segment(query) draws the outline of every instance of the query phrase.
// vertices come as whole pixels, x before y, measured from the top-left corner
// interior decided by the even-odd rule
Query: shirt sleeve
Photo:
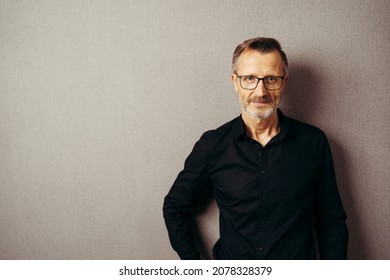
[[[196,202],[196,198],[201,194],[202,190],[206,187],[208,179],[206,166],[204,137],[202,137],[195,145],[192,151],[185,161],[184,169],[179,174],[169,192],[164,200],[163,213],[170,241],[172,247],[178,254],[181,259],[200,259],[200,255],[196,250],[193,236],[190,225],[190,213]]]
[[[323,160],[317,178],[317,200],[316,198],[318,247],[320,256],[320,259],[329,259],[336,260],[347,259],[348,235],[348,229],[345,221],[347,217],[343,207],[337,186],[333,162],[332,156],[328,141],[324,135],[325,141],[322,141],[322,150]]]

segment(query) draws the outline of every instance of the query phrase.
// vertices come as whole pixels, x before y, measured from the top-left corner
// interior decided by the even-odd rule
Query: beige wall
[[[327,133],[333,150],[341,194],[349,217],[350,241],[349,257],[353,259],[390,259],[389,154],[390,148],[389,117],[389,27],[390,1],[235,1],[124,1],[13,1],[0,0],[0,259],[172,259],[177,257],[170,247],[162,216],[162,201],[194,143],[204,131],[216,127],[238,115],[240,110],[232,87],[229,82],[230,59],[235,46],[245,39],[257,36],[270,36],[279,39],[291,60],[290,80],[282,106],[286,114],[321,127]],[[200,235],[204,236],[205,256],[218,234],[216,207],[212,204],[202,206]]]

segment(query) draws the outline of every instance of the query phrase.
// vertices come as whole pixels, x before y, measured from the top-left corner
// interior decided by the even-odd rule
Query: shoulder
[[[240,135],[243,130],[243,126],[241,116],[239,116],[229,121],[214,129],[204,132],[199,141],[203,144],[210,148],[214,148],[216,146],[223,146],[224,143],[230,142]]]
[[[288,127],[288,131],[292,133],[291,134],[303,137],[305,137],[326,138],[326,136],[323,130],[311,124],[288,117],[283,117],[285,118],[286,126]]]
[[[287,133],[291,138],[295,144],[301,147],[305,147],[305,151],[313,151],[316,153],[322,153],[329,145],[327,137],[324,131],[318,127],[311,124],[288,117],[284,117],[285,125],[287,129]]]

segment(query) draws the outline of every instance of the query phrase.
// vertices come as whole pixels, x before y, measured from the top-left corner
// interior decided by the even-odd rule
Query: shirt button
[[[264,175],[266,174],[266,171],[265,170],[261,170],[261,174]]]
[[[265,200],[265,196],[260,197],[261,200],[264,201]]]
[[[257,251],[261,252],[263,249],[262,247],[257,247],[257,249],[256,247]]]

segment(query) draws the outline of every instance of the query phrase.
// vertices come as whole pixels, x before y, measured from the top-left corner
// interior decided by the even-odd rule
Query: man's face
[[[250,50],[242,53],[238,60],[236,71],[231,77],[241,105],[243,114],[248,114],[251,118],[258,119],[264,119],[268,118],[275,113],[277,108],[280,103],[281,97],[288,78],[284,79],[280,88],[276,90],[267,90],[264,86],[264,81],[260,81],[256,88],[252,90],[243,89],[240,84],[240,79],[236,76],[252,76],[261,78],[269,76],[277,76],[284,77],[283,62],[279,53],[275,51],[268,53],[261,53],[257,51]]]

